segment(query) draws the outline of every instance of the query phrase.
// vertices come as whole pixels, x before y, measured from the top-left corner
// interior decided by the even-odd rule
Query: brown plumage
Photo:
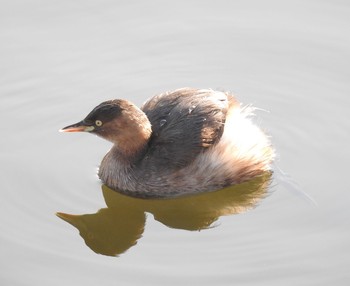
[[[99,135],[115,144],[101,162],[99,173],[102,182],[111,188],[126,194],[139,197],[172,197],[215,190],[230,185],[240,183],[260,174],[269,169],[274,153],[269,141],[265,134],[255,125],[250,121],[251,108],[242,108],[232,94],[205,89],[182,88],[174,91],[161,94],[149,99],[140,109],[126,100],[111,100],[102,103],[92,110],[84,120],[78,123],[65,127],[60,131],[69,132],[87,131]]]

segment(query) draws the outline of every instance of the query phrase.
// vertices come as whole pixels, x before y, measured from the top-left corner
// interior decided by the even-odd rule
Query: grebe
[[[216,190],[227,186],[244,182],[269,170],[274,156],[274,151],[268,138],[249,118],[252,113],[252,107],[241,107],[240,103],[230,93],[204,89],[183,88],[161,94],[153,97],[146,101],[140,109],[129,101],[120,99],[106,101],[95,107],[81,122],[62,128],[61,132],[87,132],[95,134],[113,143],[113,147],[104,157],[99,168],[99,176],[103,183],[109,187],[124,194],[144,198],[168,198]]]

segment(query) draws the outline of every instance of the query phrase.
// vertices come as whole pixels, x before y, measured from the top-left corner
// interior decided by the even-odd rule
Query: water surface
[[[348,33],[350,5],[344,1],[175,1],[117,1],[15,1],[1,2],[0,17],[0,60],[1,168],[0,235],[1,264],[0,285],[156,285],[322,285],[347,285],[349,281],[349,184],[347,179],[349,156],[349,121],[347,115],[350,106],[349,61],[350,40]],[[88,134],[59,134],[58,129],[81,119],[97,104],[110,98],[126,98],[139,105],[153,94],[185,86],[231,90],[245,104],[253,104],[261,109],[256,120],[271,136],[278,153],[277,166],[291,177],[290,181],[279,173],[265,194],[236,212],[222,214],[218,206],[209,204],[218,214],[188,225],[182,201],[176,205],[146,205],[122,201],[129,208],[109,207],[121,203],[118,195],[103,188],[95,175],[99,162],[110,147],[109,143]],[[124,230],[130,228],[130,236],[110,252],[92,247],[88,239],[99,237],[91,234],[86,237],[69,223],[54,216],[56,212],[79,215],[73,218],[96,220],[111,221],[111,232],[116,230],[115,216]],[[172,217],[171,207],[177,210],[178,216]],[[306,197],[311,196],[317,207]]]

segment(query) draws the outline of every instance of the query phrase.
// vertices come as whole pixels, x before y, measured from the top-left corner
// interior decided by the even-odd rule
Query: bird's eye
[[[100,126],[102,126],[102,121],[98,120],[96,120],[95,123],[95,125],[99,127]]]

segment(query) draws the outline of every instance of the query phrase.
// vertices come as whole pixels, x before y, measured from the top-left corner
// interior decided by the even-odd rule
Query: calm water
[[[324,1],[155,1],[1,1],[0,18],[1,178],[0,223],[0,285],[311,285],[349,285],[350,245],[348,162],[350,158],[349,113],[350,5],[345,1]],[[225,192],[193,201],[160,202],[131,200],[102,187],[95,174],[100,160],[110,147],[109,143],[88,134],[59,134],[58,129],[81,119],[99,102],[113,98],[126,98],[139,105],[151,95],[184,86],[232,90],[243,103],[251,103],[269,112],[259,112],[257,121],[271,136],[278,153],[277,166],[291,176],[290,180],[278,173],[269,189],[266,182],[257,182],[235,188],[235,194]],[[60,215],[70,224],[54,215],[57,211],[80,216]]]

